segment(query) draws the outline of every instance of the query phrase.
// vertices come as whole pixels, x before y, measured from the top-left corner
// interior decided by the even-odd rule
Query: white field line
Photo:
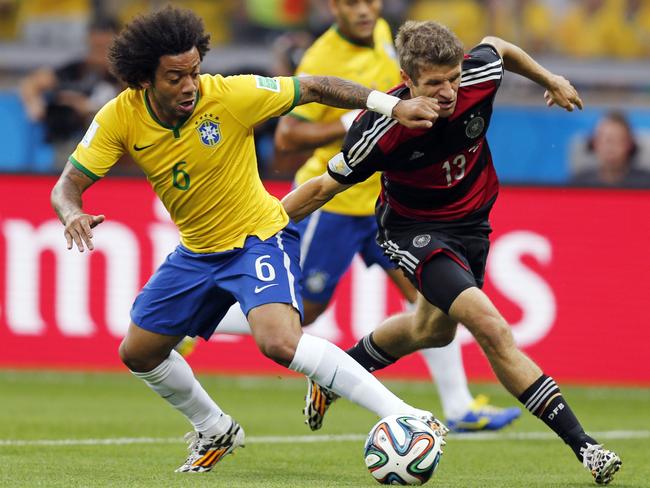
[[[151,437],[135,437],[130,438],[78,439],[44,439],[24,440],[0,439],[0,447],[37,446],[86,446],[109,445],[148,444],[172,444],[184,442],[180,437],[155,438]],[[367,436],[359,434],[343,434],[341,435],[315,435],[293,436],[251,436],[246,438],[246,443],[255,444],[309,443],[364,441]],[[449,438],[452,442],[459,441],[482,441],[505,440],[515,441],[538,440],[549,440],[558,439],[555,434],[548,432],[524,432],[500,433],[484,432],[480,433],[449,434]],[[646,430],[634,431],[620,431],[590,432],[596,439],[650,439],[650,431]]]

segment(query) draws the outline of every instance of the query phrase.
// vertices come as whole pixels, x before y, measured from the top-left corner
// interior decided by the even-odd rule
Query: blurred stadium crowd
[[[395,27],[406,18],[419,19],[434,18],[450,27],[469,45],[477,42],[488,33],[512,40],[533,53],[550,52],[583,58],[615,57],[629,59],[640,58],[650,55],[650,2],[642,0],[385,0],[385,16]],[[290,30],[305,29],[317,34],[328,27],[332,20],[325,0],[187,0],[172,2],[191,8],[202,16],[215,44],[250,43],[263,44],[270,36]],[[83,26],[91,15],[112,15],[124,23],[137,13],[164,5],[166,1],[154,0],[0,0],[0,38],[5,41],[22,39],[29,43],[79,43],[83,38]]]
[[[650,0],[384,0],[384,15],[395,29],[406,19],[435,19],[451,27],[469,47],[488,34],[513,41],[535,55],[543,64],[570,79],[581,92],[588,108],[577,117],[544,108],[540,92],[522,79],[511,76],[505,82],[513,85],[496,113],[490,140],[500,176],[504,183],[569,184],[608,186],[650,187],[650,66]],[[5,152],[0,157],[0,171],[56,173],[60,168],[97,108],[121,89],[104,70],[103,55],[114,29],[134,16],[169,3],[193,9],[203,18],[214,43],[204,62],[203,71],[226,74],[250,72],[274,75],[290,75],[310,42],[332,24],[326,0],[56,0],[0,0],[0,137]],[[276,166],[272,139],[275,121],[258,128],[258,151],[261,171],[265,177],[291,177]],[[121,168],[124,173],[138,172],[127,164]]]

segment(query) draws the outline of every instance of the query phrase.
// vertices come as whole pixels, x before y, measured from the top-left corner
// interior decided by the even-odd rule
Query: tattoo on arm
[[[300,77],[300,97],[297,105],[313,102],[316,102],[339,108],[360,109],[366,108],[366,100],[371,90],[356,83],[336,77],[324,76]]]
[[[51,202],[54,209],[61,222],[65,225],[67,216],[82,209],[82,193],[95,182],[68,162],[63,172],[52,191],[51,198]]]

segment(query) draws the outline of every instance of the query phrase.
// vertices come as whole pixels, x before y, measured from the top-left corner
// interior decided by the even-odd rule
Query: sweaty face
[[[340,32],[347,38],[360,43],[372,45],[374,28],[382,8],[382,0],[330,0],[330,7],[335,18]]]
[[[402,77],[404,81],[409,88],[412,97],[423,96],[437,99],[440,106],[439,116],[445,118],[452,115],[456,107],[458,91],[461,79],[461,63],[455,66],[435,65],[422,66],[419,71],[419,75],[416,80],[411,78],[402,70]]]
[[[160,58],[153,83],[149,82],[142,84],[148,91],[149,100],[156,114],[161,121],[174,126],[182,119],[190,115],[194,109],[197,97],[201,59],[198,51],[195,47],[188,51],[177,55],[165,55]]]

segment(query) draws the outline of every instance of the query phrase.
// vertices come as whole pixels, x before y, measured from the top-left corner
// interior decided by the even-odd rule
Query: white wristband
[[[400,100],[399,98],[373,89],[369,95],[366,102],[366,105],[369,110],[379,113],[388,117],[392,117],[392,112],[394,108]]]

